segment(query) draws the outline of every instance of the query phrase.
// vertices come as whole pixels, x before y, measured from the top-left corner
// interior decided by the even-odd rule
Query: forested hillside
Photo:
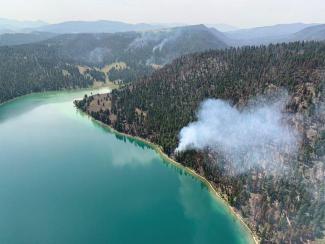
[[[211,49],[222,49],[228,47],[219,37],[216,32],[202,25],[197,26],[191,26],[143,32],[134,32],[94,34],[70,34],[59,36],[43,43],[47,45],[58,49],[62,57],[78,63],[82,63],[91,66],[96,66],[100,67],[117,62],[124,62],[126,65],[126,69],[116,70],[113,76],[114,80],[121,80],[127,82],[140,76],[151,74],[156,68],[166,64],[179,57],[186,54],[203,51]]]
[[[154,73],[152,76],[142,79],[110,94],[90,96],[76,102],[77,106],[99,120],[110,125],[119,131],[145,138],[162,146],[166,153],[183,164],[192,168],[212,182],[216,188],[243,217],[248,224],[258,235],[264,243],[306,243],[311,240],[324,238],[325,220],[325,102],[325,43],[296,43],[255,47],[233,48],[222,51],[211,51],[182,57]],[[285,107],[285,112],[291,114],[289,123],[301,133],[298,155],[287,164],[289,170],[282,174],[268,174],[263,167],[255,167],[235,175],[227,165],[227,159],[214,155],[209,150],[201,151],[193,150],[185,153],[175,154],[180,130],[189,123],[196,120],[196,112],[201,102],[207,98],[218,98],[228,101],[239,109],[245,107],[249,99],[261,94],[268,94],[283,89],[287,90],[290,95]]]
[[[43,45],[37,46],[38,47],[26,45],[27,46],[11,47],[0,47],[0,103],[16,97],[30,93],[51,90],[59,90],[65,88],[71,88],[86,87],[91,85],[93,81],[80,73],[78,69],[75,65],[67,63],[59,57],[57,50]]]
[[[38,42],[46,40],[52,38],[58,34],[39,32],[33,32],[31,33],[13,33],[1,34],[0,37],[0,46],[12,46],[25,44]]]
[[[318,41],[322,41],[325,40],[325,25],[323,24],[321,25],[312,26],[308,28],[306,28],[304,29],[299,32],[295,33],[291,38],[291,40],[308,41],[314,40]]]
[[[139,32],[130,32],[110,34],[70,34],[58,36],[42,42],[10,47],[0,47],[0,102],[31,92],[66,88],[90,86],[94,81],[112,81],[118,83],[127,83],[150,74],[157,69],[176,58],[189,53],[213,49],[224,48],[228,46],[218,38],[215,32],[204,26],[188,26],[157,31]],[[25,42],[34,42],[36,38],[46,38],[47,34],[34,34],[26,34],[8,35],[0,37],[0,46],[2,40],[4,45]],[[30,38],[30,40],[24,39],[24,36]]]

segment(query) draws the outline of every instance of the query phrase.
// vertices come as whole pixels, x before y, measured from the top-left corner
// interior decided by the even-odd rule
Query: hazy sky
[[[101,19],[126,21],[134,23],[139,22],[186,23],[191,24],[206,23],[204,24],[224,23],[240,27],[267,25],[280,23],[307,22],[325,23],[325,0],[0,0],[0,17],[17,19],[22,20],[34,20],[39,19],[53,23],[69,20],[96,20]]]

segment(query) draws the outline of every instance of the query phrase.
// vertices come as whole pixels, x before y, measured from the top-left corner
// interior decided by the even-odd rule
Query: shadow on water
[[[147,149],[154,150],[151,146],[146,143],[139,140],[135,138],[130,137],[119,133],[117,133],[112,129],[109,127],[104,125],[97,121],[93,119],[88,115],[76,109],[78,115],[82,117],[84,117],[90,119],[94,127],[101,129],[103,131],[112,135],[114,135],[115,138],[125,143],[130,143],[137,147],[141,148],[142,149]]]
[[[154,151],[155,151],[155,149],[147,143],[136,138],[135,138],[121,134],[110,128],[110,127],[103,124],[93,119],[88,115],[76,109],[78,115],[85,118],[90,119],[94,127],[95,127],[101,130],[114,136],[116,139],[125,143],[130,143],[139,148],[144,149],[148,149]],[[197,179],[197,177],[192,174],[187,172],[183,167],[175,165],[166,159],[162,157],[159,157],[161,160],[162,165],[171,170],[182,176],[187,176],[201,183],[201,188],[208,189],[208,188],[205,183]]]
[[[155,149],[147,143],[135,138],[130,137],[119,133],[107,126],[102,124],[99,122],[93,119],[88,115],[76,109],[77,113],[81,116],[91,120],[92,124],[106,133],[108,133],[115,136],[116,139],[125,143],[130,143],[139,148],[144,149],[148,149],[154,151],[155,151]],[[176,165],[167,160],[162,157],[159,157],[161,160],[162,165],[176,173],[181,176],[189,177],[193,180],[200,182],[200,186],[202,190],[203,189],[208,190],[209,189],[205,183],[200,180],[195,176],[192,174],[188,172],[182,167]]]

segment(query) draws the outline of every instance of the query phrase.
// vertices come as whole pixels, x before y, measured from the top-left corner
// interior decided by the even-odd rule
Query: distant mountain
[[[66,22],[55,24],[47,25],[36,29],[39,31],[58,33],[62,34],[73,33],[114,33],[118,32],[139,31],[145,31],[158,29],[163,27],[159,25],[152,25],[143,23],[137,24],[130,24],[122,22],[114,21],[101,20],[99,21],[74,21]]]
[[[38,28],[47,24],[48,23],[46,23],[42,21],[21,21],[8,19],[0,18],[0,33],[5,33],[16,32],[21,31],[25,29]]]
[[[225,43],[226,45],[231,46],[237,46],[237,42],[239,41],[229,38],[226,32],[219,31],[219,30],[213,27],[210,27],[210,32],[214,34],[216,38],[217,38]]]
[[[57,89],[88,86],[95,82],[103,82],[108,81],[128,83],[150,74],[155,70],[177,58],[183,55],[213,49],[222,49],[228,46],[216,36],[216,32],[202,25],[166,29],[157,31],[112,33],[62,34],[40,42],[8,47],[0,47],[0,103],[9,99],[32,92]],[[49,33],[32,33],[30,34],[12,34],[2,36],[2,42],[7,44],[33,42],[56,34]]]
[[[225,33],[228,37],[233,40],[232,45],[236,45],[240,46],[245,45],[259,45],[264,44],[275,43],[285,41],[292,35],[308,27],[315,26],[316,24],[293,23],[295,24],[282,24],[271,26],[260,27],[248,29],[242,29]]]
[[[11,33],[15,32],[14,31],[10,29],[3,28],[1,29],[0,30],[0,34]]]
[[[0,38],[0,45],[14,45],[30,43],[45,40],[53,36],[47,33],[53,33],[58,35],[65,34],[82,34],[86,33],[91,34],[114,33],[123,32],[140,32],[137,40],[132,44],[137,45],[142,42],[150,44],[145,47],[149,48],[151,44],[159,45],[160,44],[165,47],[175,44],[178,48],[174,50],[175,54],[171,53],[173,48],[168,51],[168,55],[164,51],[165,57],[156,57],[156,63],[167,63],[176,57],[181,53],[186,53],[201,51],[202,49],[197,46],[187,45],[190,43],[197,44],[201,47],[207,45],[211,48],[224,48],[228,46],[267,45],[271,43],[275,43],[288,42],[302,40],[323,40],[323,26],[315,24],[296,23],[290,24],[283,24],[245,29],[239,29],[233,26],[225,24],[210,24],[206,26],[202,25],[196,25],[196,27],[184,24],[163,24],[159,23],[153,24],[148,24],[144,23],[134,24],[116,21],[103,20],[95,21],[71,21],[54,24],[50,24],[40,21],[21,21],[5,19],[0,19],[0,34],[19,33],[26,33],[26,35],[7,35]],[[185,45],[176,42],[183,38],[186,43]],[[152,49],[159,50],[162,48],[153,46]],[[192,42],[195,39],[200,40],[201,43]],[[168,43],[156,43],[163,40]],[[194,35],[200,31],[202,35]],[[178,36],[181,31],[182,37]],[[201,37],[207,38],[204,41]],[[212,33],[215,37],[210,37]],[[175,40],[171,42],[169,38]],[[187,27],[187,34],[185,33]],[[96,38],[103,38],[97,36]]]
[[[139,65],[149,65],[154,64],[159,65],[163,65],[182,55],[212,49],[222,49],[228,46],[220,37],[226,38],[222,33],[208,28],[203,25],[191,26],[171,28],[153,31],[139,32],[109,33],[104,33],[98,34],[94,33],[86,34],[67,34],[59,36],[44,42],[47,45],[58,48],[65,58],[92,65],[102,65],[111,63],[117,61],[124,61],[130,63],[134,62]]]
[[[237,27],[226,24],[207,24],[206,26],[217,29],[218,31],[225,32],[236,31],[240,29],[238,28]]]
[[[322,25],[318,25],[309,27],[302,30],[294,34],[290,37],[290,40],[305,41],[309,41],[313,40],[317,41],[321,41],[325,40],[325,26],[324,24]]]
[[[57,34],[51,33],[38,32],[35,32],[31,33],[11,33],[1,34],[0,37],[0,46],[13,46],[17,45],[33,43],[43,41],[54,37],[58,35]]]

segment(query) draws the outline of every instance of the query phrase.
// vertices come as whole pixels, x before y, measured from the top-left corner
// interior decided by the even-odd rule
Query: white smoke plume
[[[140,33],[140,36],[133,40],[129,45],[128,50],[143,48],[152,43],[155,43],[160,42],[164,35],[165,31],[154,31],[152,32],[144,32]]]
[[[181,30],[177,29],[164,29],[162,30],[150,32],[142,32],[139,37],[138,37],[129,44],[128,50],[138,49],[139,48],[143,48],[149,45],[153,45],[152,51],[153,53],[157,51],[161,52],[165,45],[179,38],[181,34]]]
[[[199,150],[207,150],[220,154],[230,162],[232,162],[236,168],[240,167],[242,171],[258,166],[265,168],[273,168],[284,167],[284,159],[294,155],[298,149],[299,135],[287,123],[287,115],[282,112],[286,99],[284,98],[279,101],[268,104],[250,106],[241,111],[224,101],[220,100],[210,99],[203,102],[200,107],[197,116],[197,121],[190,124],[186,127],[182,129],[179,136],[180,142],[176,152],[177,153],[192,149]]]
[[[111,50],[107,48],[98,47],[94,49],[89,53],[89,57],[86,59],[89,61],[96,64],[101,63],[104,61],[105,56],[109,55],[111,52]]]
[[[181,35],[181,31],[179,30],[174,30],[174,31],[167,33],[167,32],[165,33],[169,35],[168,36],[162,40],[161,41],[159,44],[153,47],[153,52],[159,51],[160,53],[166,45],[170,42],[172,42],[178,39]]]

